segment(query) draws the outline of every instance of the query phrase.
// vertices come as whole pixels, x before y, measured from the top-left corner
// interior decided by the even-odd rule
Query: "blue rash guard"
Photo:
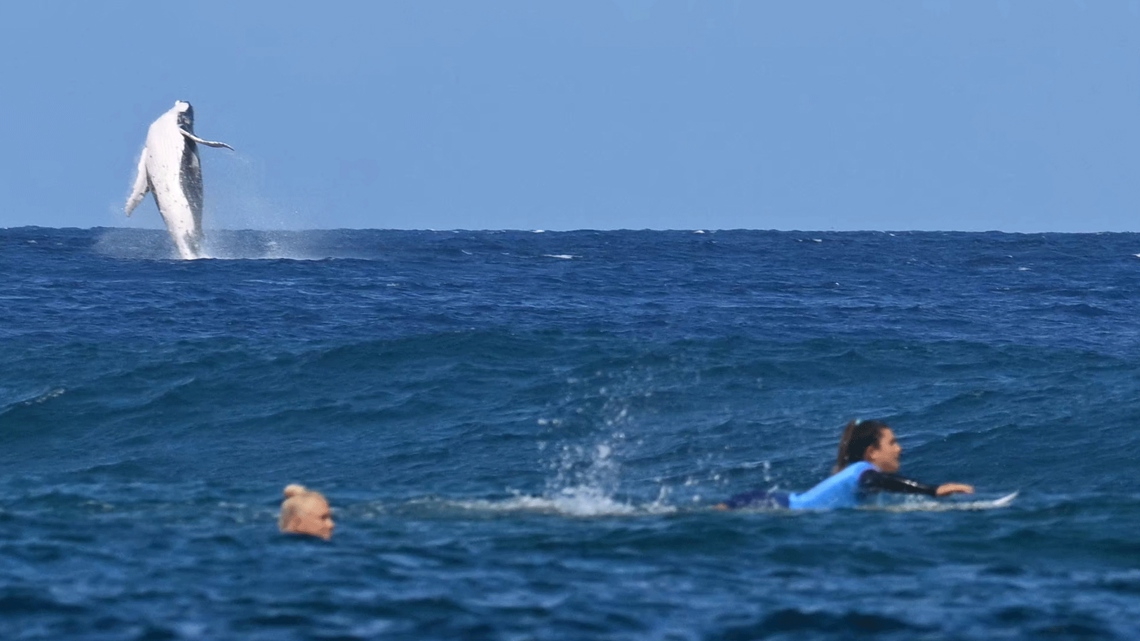
[[[852,464],[803,493],[793,493],[754,491],[734,496],[722,504],[729,509],[737,509],[745,507],[781,507],[793,509],[828,509],[857,507],[866,495],[881,491],[920,494],[935,496],[938,488],[896,475],[883,473],[871,463],[861,461]]]
[[[819,509],[852,508],[857,506],[860,493],[860,478],[863,473],[872,470],[879,472],[875,466],[867,462],[858,462],[848,466],[839,472],[827,478],[808,491],[799,494],[794,493],[789,495],[789,507],[793,509]]]

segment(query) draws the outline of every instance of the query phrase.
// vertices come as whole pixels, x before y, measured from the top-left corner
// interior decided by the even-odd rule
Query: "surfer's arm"
[[[883,473],[873,469],[868,469],[859,477],[859,486],[861,490],[871,492],[886,492],[912,494],[919,494],[931,496],[936,496],[938,488],[934,486],[921,483],[921,482],[894,474]]]
[[[199,144],[217,148],[226,148],[233,151],[233,148],[229,145],[223,142],[215,141],[210,141],[200,138],[189,132],[183,129],[179,129],[183,136]]]
[[[144,147],[139,160],[137,176],[130,195],[125,206],[125,212],[127,216],[130,216],[133,210],[144,198],[149,188],[146,165],[148,153],[146,148]]]
[[[938,486],[936,496],[942,497],[957,493],[970,494],[974,493],[974,490],[973,486],[967,484],[951,483],[948,483]]]
[[[882,491],[895,493],[914,494],[942,497],[957,493],[973,493],[973,487],[965,484],[949,483],[937,486],[929,485],[895,474],[887,474],[872,469],[866,471],[860,476],[859,485],[862,490],[872,492]]]

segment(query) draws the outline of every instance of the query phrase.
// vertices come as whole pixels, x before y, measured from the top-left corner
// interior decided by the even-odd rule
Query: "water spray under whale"
[[[128,217],[149,191],[153,192],[156,204],[182,259],[201,258],[203,185],[197,143],[234,150],[226,143],[205,140],[193,134],[193,107],[186,101],[176,101],[174,107],[155,120],[149,127],[145,146],[139,160],[137,177],[125,207]]]

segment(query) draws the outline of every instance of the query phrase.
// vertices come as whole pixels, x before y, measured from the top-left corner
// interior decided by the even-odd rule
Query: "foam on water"
[[[203,237],[202,258],[225,259],[281,259],[312,260],[333,257],[320,251],[303,234],[288,231],[312,226],[310,218],[297,207],[285,204],[266,193],[264,165],[261,161],[237,152],[203,154],[204,207],[202,225]],[[178,260],[178,255],[168,237],[161,244],[150,234],[124,234],[121,226],[137,230],[166,229],[150,194],[130,217],[124,217],[121,203],[110,205],[108,211],[117,228],[102,230],[96,250],[106,256],[123,259]],[[257,230],[243,233],[233,233],[240,230]]]
[[[370,259],[376,255],[363,252],[332,248],[314,241],[311,233],[279,230],[262,231],[217,229],[205,228],[201,259],[228,260],[298,260],[307,261],[337,258]],[[166,230],[109,228],[100,230],[94,245],[94,252],[106,257],[123,260],[180,260]]]
[[[593,487],[565,488],[557,494],[552,496],[531,496],[519,494],[510,498],[498,500],[463,500],[444,502],[444,504],[454,506],[465,510],[493,512],[531,512],[574,517],[597,517],[620,516],[657,515],[676,513],[677,508],[658,502],[646,504],[636,504],[617,500]]]

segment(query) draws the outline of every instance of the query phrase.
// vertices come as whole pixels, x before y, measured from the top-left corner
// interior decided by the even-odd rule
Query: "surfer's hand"
[[[947,483],[939,486],[936,491],[936,496],[942,497],[957,493],[970,494],[974,493],[974,489],[972,485],[953,483]]]

